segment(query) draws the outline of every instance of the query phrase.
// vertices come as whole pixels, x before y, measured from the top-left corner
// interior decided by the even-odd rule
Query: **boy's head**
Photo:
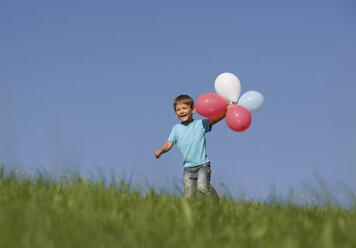
[[[173,103],[173,107],[176,112],[176,107],[178,104],[179,103],[183,103],[190,106],[193,110],[194,106],[194,101],[190,96],[186,95],[178,95],[180,96],[176,97]]]
[[[176,116],[184,123],[189,123],[194,120],[193,119],[192,117],[194,112],[195,112],[194,101],[190,96],[186,95],[181,95],[175,98],[173,105]]]

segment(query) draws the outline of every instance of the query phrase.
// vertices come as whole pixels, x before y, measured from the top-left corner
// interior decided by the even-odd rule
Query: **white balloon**
[[[248,91],[241,96],[238,102],[238,104],[243,106],[249,110],[251,114],[255,114],[259,112],[263,107],[264,103],[264,98],[262,94],[260,92],[256,91]]]
[[[223,97],[227,100],[230,101],[237,102],[241,92],[241,85],[240,81],[234,74],[226,72],[221,74],[216,78],[215,83],[215,89],[218,94]]]

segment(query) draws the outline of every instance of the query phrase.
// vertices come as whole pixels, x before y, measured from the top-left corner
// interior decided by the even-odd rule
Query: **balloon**
[[[198,97],[196,101],[196,109],[198,113],[202,116],[209,118],[211,118],[221,114],[224,112],[227,105],[226,101],[220,96],[214,93],[205,93]]]
[[[250,113],[254,114],[260,111],[263,107],[264,102],[264,98],[262,94],[257,91],[248,91],[239,98],[238,104],[243,106],[249,110],[250,112]]]
[[[223,97],[228,101],[237,102],[241,92],[241,84],[239,80],[234,74],[230,73],[222,73],[216,78],[215,83],[215,89],[218,94]]]
[[[234,130],[232,131],[240,132],[244,131],[249,128],[249,127],[251,123],[251,115],[248,109],[240,105],[233,105],[227,109],[226,115],[225,120],[226,118],[226,122],[230,129]]]

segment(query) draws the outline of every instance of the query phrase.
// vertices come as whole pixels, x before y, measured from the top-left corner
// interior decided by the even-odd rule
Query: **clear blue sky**
[[[74,1],[0,1],[0,161],[9,168],[18,162],[23,169],[43,167],[49,170],[99,171],[105,174],[116,173],[133,174],[136,182],[146,179],[153,186],[166,187],[181,186],[182,174],[182,160],[176,147],[157,161],[153,152],[165,143],[173,126],[177,121],[172,108],[172,101],[179,94],[189,94],[195,99],[201,94],[214,91],[214,80],[222,72],[232,72],[241,80],[242,92],[257,90],[265,96],[264,110],[254,116],[250,128],[241,134],[230,131],[224,120],[217,124],[207,136],[208,155],[212,163],[212,181],[219,189],[222,182],[233,194],[245,193],[249,196],[266,198],[273,187],[282,192],[287,192],[291,187],[298,188],[305,182],[314,183],[316,173],[324,178],[334,193],[344,184],[356,192],[356,113],[355,109],[356,3],[352,0],[324,0],[317,1]]]

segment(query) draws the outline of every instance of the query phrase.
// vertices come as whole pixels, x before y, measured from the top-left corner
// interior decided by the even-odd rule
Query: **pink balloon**
[[[225,116],[226,122],[230,129],[234,130],[232,131],[240,132],[244,131],[249,128],[249,127],[251,123],[251,115],[248,109],[240,105],[234,105],[230,107],[229,107],[227,111]]]
[[[221,114],[224,112],[227,105],[225,99],[217,94],[213,93],[205,93],[198,97],[196,101],[196,109],[199,114],[204,117],[211,118]]]

